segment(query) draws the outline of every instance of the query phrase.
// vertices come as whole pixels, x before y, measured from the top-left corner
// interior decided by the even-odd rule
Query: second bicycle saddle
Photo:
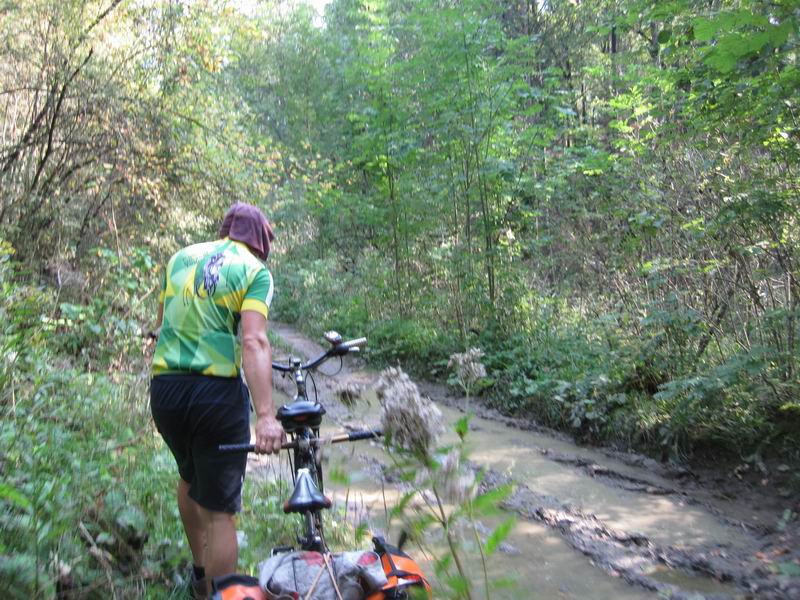
[[[323,495],[318,489],[311,476],[308,468],[302,468],[298,470],[297,479],[291,498],[284,503],[284,513],[301,513],[330,508],[332,503],[330,499]]]

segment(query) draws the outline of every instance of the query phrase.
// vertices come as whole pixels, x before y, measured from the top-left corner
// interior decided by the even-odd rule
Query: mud
[[[780,508],[788,504],[760,489],[727,487],[724,495],[686,467],[666,465],[637,454],[578,446],[567,436],[524,420],[507,417],[473,402],[470,439],[474,467],[485,472],[484,486],[512,481],[516,491],[502,506],[522,519],[492,563],[492,570],[511,575],[521,589],[536,590],[535,597],[604,598],[666,597],[678,599],[767,598],[800,599],[800,578],[780,575],[780,567],[800,560],[797,523],[780,523]],[[400,485],[379,445],[349,445],[347,453],[331,449],[332,461],[340,460],[352,475],[347,490],[337,490],[337,500],[348,512],[380,523],[382,513],[396,500]],[[376,406],[347,408],[334,399],[335,386],[351,383],[368,388],[376,376],[349,358],[340,372],[332,360],[322,368],[326,375],[317,375],[317,386],[332,423],[353,428],[375,424]],[[442,407],[450,422],[460,417],[461,400],[442,385],[423,383],[419,387]],[[287,326],[272,325],[295,355],[315,357],[322,347]],[[294,384],[276,375],[276,387],[290,393]],[[519,592],[499,592],[496,597],[520,598]],[[492,523],[479,524],[487,532]]]
[[[746,550],[729,548],[725,545],[713,544],[686,549],[656,544],[644,534],[617,530],[609,527],[594,515],[561,503],[558,499],[537,493],[524,484],[516,482],[514,495],[502,504],[504,508],[530,519],[540,521],[560,531],[573,546],[591,558],[595,564],[614,576],[621,576],[625,581],[674,599],[697,598],[699,592],[706,599],[739,598],[759,598],[772,599],[797,597],[798,589],[778,580],[768,570],[753,563]],[[489,487],[508,482],[506,478],[490,472],[484,480]]]

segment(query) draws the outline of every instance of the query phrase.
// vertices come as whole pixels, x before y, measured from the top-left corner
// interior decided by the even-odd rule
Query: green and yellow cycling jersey
[[[195,373],[224,377],[238,377],[241,360],[241,346],[237,338],[241,311],[256,311],[267,317],[273,292],[273,282],[269,270],[251,253],[246,245],[228,238],[192,245],[177,252],[169,261],[162,285],[160,299],[164,306],[161,330],[152,365],[154,375],[169,373]]]

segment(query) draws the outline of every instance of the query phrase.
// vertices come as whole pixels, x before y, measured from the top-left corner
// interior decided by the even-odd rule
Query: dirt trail
[[[469,438],[474,465],[487,471],[488,486],[513,481],[516,491],[503,507],[521,518],[503,553],[498,554],[491,564],[492,575],[508,575],[517,580],[517,590],[498,593],[496,597],[521,598],[520,590],[533,590],[531,597],[584,598],[755,598],[800,600],[800,578],[780,574],[800,556],[797,527],[781,528],[772,498],[761,498],[751,490],[741,499],[722,498],[682,469],[669,468],[642,456],[577,446],[566,436],[474,406]],[[371,515],[379,528],[385,502],[391,503],[397,492],[377,476],[389,462],[378,445],[360,444],[337,450],[331,459],[343,463],[351,475],[351,484],[342,493],[357,499],[360,512]],[[376,403],[369,409],[359,407],[353,415],[333,398],[333,386],[347,381],[369,386],[377,376],[350,359],[334,379],[339,364],[326,364],[315,380],[332,421],[342,428],[376,424]],[[273,323],[272,328],[299,357],[315,357],[323,348],[289,326]],[[449,423],[460,417],[461,401],[441,385],[419,384],[423,392],[438,403]],[[276,376],[276,387],[290,394],[293,387],[289,381]],[[276,358],[286,353],[276,349]]]

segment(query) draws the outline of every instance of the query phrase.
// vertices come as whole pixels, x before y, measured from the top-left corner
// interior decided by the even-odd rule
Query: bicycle
[[[305,364],[298,358],[290,357],[289,364],[272,363],[273,369],[286,375],[292,374],[296,392],[292,402],[282,405],[276,415],[290,439],[281,449],[291,451],[291,468],[294,490],[283,506],[285,514],[302,514],[304,521],[303,530],[297,539],[302,551],[319,553],[329,573],[338,597],[342,598],[335,581],[336,577],[329,558],[331,554],[324,537],[321,511],[331,509],[332,501],[325,496],[320,447],[324,443],[339,443],[378,438],[384,434],[380,429],[363,430],[340,434],[324,439],[320,437],[321,424],[326,411],[319,399],[313,375],[314,370],[333,357],[340,357],[340,370],[344,355],[357,352],[367,342],[365,337],[344,342],[338,333],[330,331],[323,336],[331,347],[315,359]],[[419,588],[428,599],[432,598],[431,587],[418,564],[401,550],[406,535],[402,535],[397,547],[387,543],[379,536],[373,537],[374,550],[385,578],[385,586],[369,595],[368,600],[407,600],[413,588]],[[212,588],[217,589],[214,599],[265,598],[258,580],[248,576],[232,575],[212,582]],[[221,452],[254,452],[254,444],[229,444],[218,446]],[[270,556],[293,552],[291,545],[272,548]],[[314,383],[314,401],[309,400],[306,383],[306,376]],[[310,598],[322,572],[321,568],[305,599]]]
[[[331,509],[331,500],[324,495],[324,482],[319,448],[322,443],[337,443],[373,439],[383,435],[379,429],[343,433],[324,440],[320,437],[320,428],[326,411],[319,399],[313,376],[313,371],[331,358],[339,357],[341,366],[344,355],[357,352],[366,342],[366,337],[342,342],[342,336],[333,330],[323,336],[331,347],[315,359],[305,364],[298,357],[290,357],[289,364],[272,363],[273,370],[286,374],[292,374],[297,392],[291,402],[280,407],[276,415],[290,439],[282,445],[282,449],[292,451],[290,462],[294,491],[283,507],[286,514],[302,514],[304,519],[304,529],[297,539],[301,550],[321,552],[327,552],[322,523],[322,510]],[[227,444],[218,446],[220,452],[254,452],[254,444]],[[306,384],[307,376],[314,385],[314,400],[309,400]],[[272,549],[272,554],[291,551],[293,547],[278,547]]]

